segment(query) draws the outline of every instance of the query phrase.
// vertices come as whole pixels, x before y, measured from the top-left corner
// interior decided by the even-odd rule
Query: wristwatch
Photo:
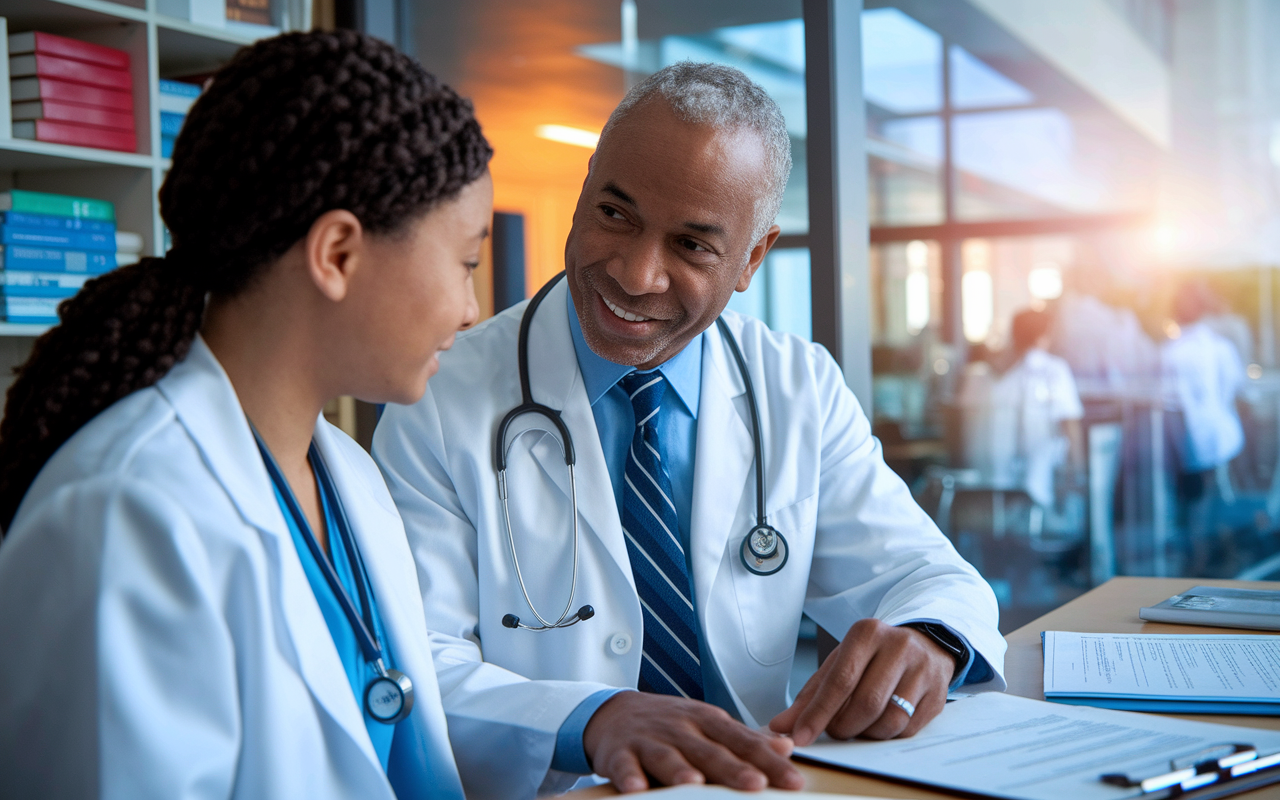
[[[944,626],[936,623],[926,622],[913,622],[904,624],[900,627],[908,627],[923,633],[955,659],[956,665],[953,677],[968,664],[970,657],[970,650],[964,640]]]

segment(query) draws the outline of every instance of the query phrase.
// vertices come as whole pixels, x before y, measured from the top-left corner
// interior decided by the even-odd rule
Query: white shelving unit
[[[61,193],[104,199],[115,203],[118,228],[142,234],[145,254],[163,255],[163,228],[159,213],[158,192],[170,160],[160,157],[159,79],[210,72],[231,58],[238,48],[255,40],[230,30],[199,25],[158,13],[155,0],[116,3],[109,0],[0,0],[0,16],[7,17],[9,33],[36,30],[71,37],[125,50],[130,54],[138,147],[136,154],[0,137],[0,192],[12,188]],[[30,346],[29,338],[40,335],[47,326],[0,323],[0,337],[24,337],[0,348],[0,369],[6,360],[20,364]]]

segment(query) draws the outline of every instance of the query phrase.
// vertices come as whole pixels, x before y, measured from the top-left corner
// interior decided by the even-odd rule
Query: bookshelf
[[[163,228],[159,213],[158,193],[170,160],[160,157],[159,79],[211,71],[230,59],[239,47],[251,43],[256,37],[236,30],[200,25],[159,13],[153,0],[0,0],[0,15],[7,19],[9,33],[38,30],[122,49],[130,53],[138,150],[130,153],[0,137],[0,191],[16,188],[100,198],[115,203],[118,228],[142,234],[145,255],[162,255],[164,246]],[[0,345],[0,375],[8,377],[12,366],[24,360],[32,339],[44,331],[47,326],[0,323],[0,339],[17,339]]]

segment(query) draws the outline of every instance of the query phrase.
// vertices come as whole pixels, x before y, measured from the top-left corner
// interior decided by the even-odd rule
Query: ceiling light
[[[599,133],[583,129],[560,125],[539,125],[535,132],[538,137],[549,140],[590,149],[595,149],[599,139]]]

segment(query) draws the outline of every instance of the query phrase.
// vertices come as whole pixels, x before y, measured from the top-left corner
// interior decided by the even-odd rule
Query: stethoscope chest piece
[[[774,574],[783,568],[789,557],[789,546],[782,534],[768,524],[757,524],[743,540],[740,550],[740,554],[743,565],[750,572],[757,575],[766,576]]]
[[[384,669],[379,659],[378,665],[380,675],[367,685],[364,699],[366,711],[377,721],[386,724],[394,724],[406,718],[412,709],[414,700],[412,683],[404,673],[394,669]]]

